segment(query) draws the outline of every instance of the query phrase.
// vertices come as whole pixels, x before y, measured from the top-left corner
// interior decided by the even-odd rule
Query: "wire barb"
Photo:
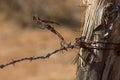
[[[67,44],[63,36],[53,27],[49,24],[47,23],[57,24],[58,26],[58,23],[51,21],[47,20],[43,20],[38,17],[38,18],[35,16],[33,16],[33,21],[34,21],[38,24],[40,29],[46,29],[50,31],[58,37],[61,41],[61,46],[65,45],[66,44]]]

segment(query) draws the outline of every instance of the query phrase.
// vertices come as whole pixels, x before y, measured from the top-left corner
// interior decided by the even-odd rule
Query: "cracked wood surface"
[[[97,52],[103,54],[102,61],[100,62],[94,62],[89,66],[90,65],[83,66],[81,65],[86,63],[80,59],[79,59],[77,63],[78,63],[77,68],[78,66],[77,73],[77,80],[120,80],[120,68],[119,70],[120,65],[118,65],[117,67],[118,62],[120,64],[119,59],[120,61],[120,57],[118,56],[116,56],[116,51],[114,50],[115,51],[111,51]],[[115,4],[113,5],[119,4],[120,0],[84,0],[84,2],[88,2],[86,3],[91,5],[88,5],[85,16],[85,22],[83,30],[83,32],[82,36],[86,36],[86,37],[85,41],[87,42],[92,39],[93,35],[93,30],[99,26],[102,22],[102,18],[104,11],[105,6],[110,3]],[[113,29],[110,34],[110,36],[108,40],[109,41],[118,42],[120,41],[119,38],[119,33],[120,29],[118,25],[120,24],[119,19],[117,20],[119,21],[115,21],[113,25],[114,28]],[[83,52],[83,48],[82,50],[81,48],[79,54],[82,56],[86,55],[85,54],[85,52]],[[97,33],[99,33],[102,37],[103,33],[101,30],[95,33],[99,34]],[[86,67],[87,69],[87,71],[85,71],[81,68]],[[99,35],[97,40],[99,41],[100,38]],[[104,53],[109,53],[109,55],[107,54]],[[110,47],[114,47],[116,46],[112,46]],[[118,45],[117,47],[119,47]],[[98,56],[100,56],[99,54]]]

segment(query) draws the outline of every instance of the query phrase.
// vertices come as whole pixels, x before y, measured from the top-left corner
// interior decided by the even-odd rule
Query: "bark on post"
[[[119,29],[120,19],[119,17],[120,13],[120,0],[82,0],[87,3],[88,6],[86,12],[85,18],[85,22],[82,36],[85,36],[85,42],[94,41],[101,41],[105,42],[110,41],[120,43],[120,27]],[[107,51],[99,50],[95,49],[91,51],[86,50],[88,49],[81,48],[78,56],[77,63],[77,80],[120,80],[120,57],[115,53],[119,54],[120,52],[120,50],[111,50]],[[97,47],[103,47],[105,48],[110,46],[110,45],[98,44],[93,44],[90,46]],[[112,45],[111,46],[111,48],[120,47],[120,46]],[[95,56],[90,53],[93,53],[97,56]],[[82,55],[82,59],[81,57]]]

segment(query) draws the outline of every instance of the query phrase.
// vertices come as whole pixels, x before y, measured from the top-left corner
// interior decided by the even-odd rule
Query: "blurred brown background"
[[[0,64],[9,62],[13,59],[18,59],[23,57],[36,56],[43,55],[56,49],[60,47],[59,42],[60,44],[60,42],[55,35],[50,32],[46,30],[35,29],[35,25],[33,25],[32,17],[35,15],[41,17],[39,18],[55,21],[61,24],[60,26],[56,25],[53,25],[65,38],[68,42],[73,42],[75,37],[78,37],[80,34],[80,26],[81,26],[83,22],[83,18],[80,16],[84,14],[83,13],[84,8],[79,7],[80,1],[78,0],[0,0]],[[75,80],[76,68],[76,66],[72,64],[72,61],[78,51],[76,48],[75,50],[71,50],[67,52],[64,51],[64,52],[53,56],[48,59],[44,60],[39,60],[31,62],[31,63],[26,61],[16,64],[15,67],[11,66],[5,68],[0,70],[0,80]]]

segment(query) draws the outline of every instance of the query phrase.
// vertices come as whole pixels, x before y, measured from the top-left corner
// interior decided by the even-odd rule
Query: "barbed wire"
[[[46,56],[41,56],[31,57],[27,57],[15,60],[11,59],[13,60],[5,64],[0,64],[0,68],[3,69],[5,67],[9,66],[10,65],[14,65],[19,62],[26,61],[31,61],[40,59],[44,59],[48,58],[53,55],[59,52],[65,50],[63,51],[68,51],[68,49],[73,49],[78,46],[80,47],[81,46],[83,48],[92,49],[105,50],[117,50],[117,48],[101,48],[95,47],[97,48],[89,47],[88,47],[82,44],[83,43],[84,43],[86,42],[81,42],[81,43],[77,43],[73,44],[73,45],[69,43],[66,47],[61,47],[61,48],[54,51],[45,55]],[[95,42],[98,43],[100,42]],[[102,43],[101,41],[100,43]],[[88,44],[90,44],[89,42]],[[113,43],[112,42],[112,44],[113,44]],[[115,43],[115,45],[116,45],[116,44]],[[117,45],[118,45],[118,44],[117,43]]]
[[[11,59],[13,60],[5,64],[0,64],[0,69],[4,69],[2,68],[6,67],[10,65],[14,65],[19,62],[26,61],[31,61],[40,59],[44,59],[48,58],[53,55],[59,52],[64,50],[67,51],[68,49],[72,49],[76,46],[72,45],[69,45],[65,47],[61,47],[61,48],[54,51],[45,55],[46,56],[41,56],[31,57],[27,57],[15,60]]]
[[[93,47],[88,46],[93,43],[89,43],[83,42],[81,41],[80,43],[81,36],[79,39],[79,42],[77,38],[77,42],[76,40],[74,44],[69,43],[68,45],[63,47],[62,45],[62,47],[58,49],[53,51],[54,52],[48,53],[44,56],[28,57],[27,57],[15,60],[11,59],[13,60],[5,64],[0,64],[0,69],[2,69],[10,65],[14,65],[19,62],[26,61],[31,61],[41,59],[46,59],[55,54],[56,54],[61,51],[68,51],[68,49],[73,49],[77,47],[81,48],[92,49],[105,50],[116,50],[119,48],[107,48]],[[105,42],[94,42],[94,44],[102,43],[102,44]],[[114,43],[116,44],[113,43],[111,44],[117,45],[119,44]],[[110,43],[105,43],[107,44],[111,43],[109,42]],[[81,57],[82,57],[82,56],[81,55]]]
[[[49,25],[46,23],[47,21],[45,23],[45,19],[43,22],[40,18],[37,19],[34,15],[33,20],[37,21],[37,23],[38,23],[43,26],[42,27],[44,30],[45,28],[49,30],[54,34],[58,36],[59,39],[60,37],[61,43],[60,42],[61,47],[60,48],[55,50],[52,52],[48,53],[44,56],[40,56],[32,57],[34,56],[30,57],[26,57],[19,59],[15,59],[17,60],[11,59],[13,60],[9,62],[4,64],[0,64],[0,69],[2,69],[10,65],[15,65],[17,63],[24,61],[31,61],[41,59],[46,59],[55,54],[56,54],[61,51],[68,51],[68,49],[73,49],[77,47],[86,49],[90,50],[94,49],[103,50],[120,50],[120,48],[119,47],[111,48],[97,47],[91,46],[91,44],[101,44],[114,45],[118,45],[116,46],[120,45],[120,43],[106,42],[91,42],[93,41],[89,42],[85,42],[85,40],[84,42],[85,36],[81,36],[77,38],[75,38],[75,42],[73,44],[69,43],[68,43],[65,41],[63,36],[50,25]],[[50,22],[50,21],[47,22],[51,23]],[[83,57],[81,56],[80,56],[81,58]]]

